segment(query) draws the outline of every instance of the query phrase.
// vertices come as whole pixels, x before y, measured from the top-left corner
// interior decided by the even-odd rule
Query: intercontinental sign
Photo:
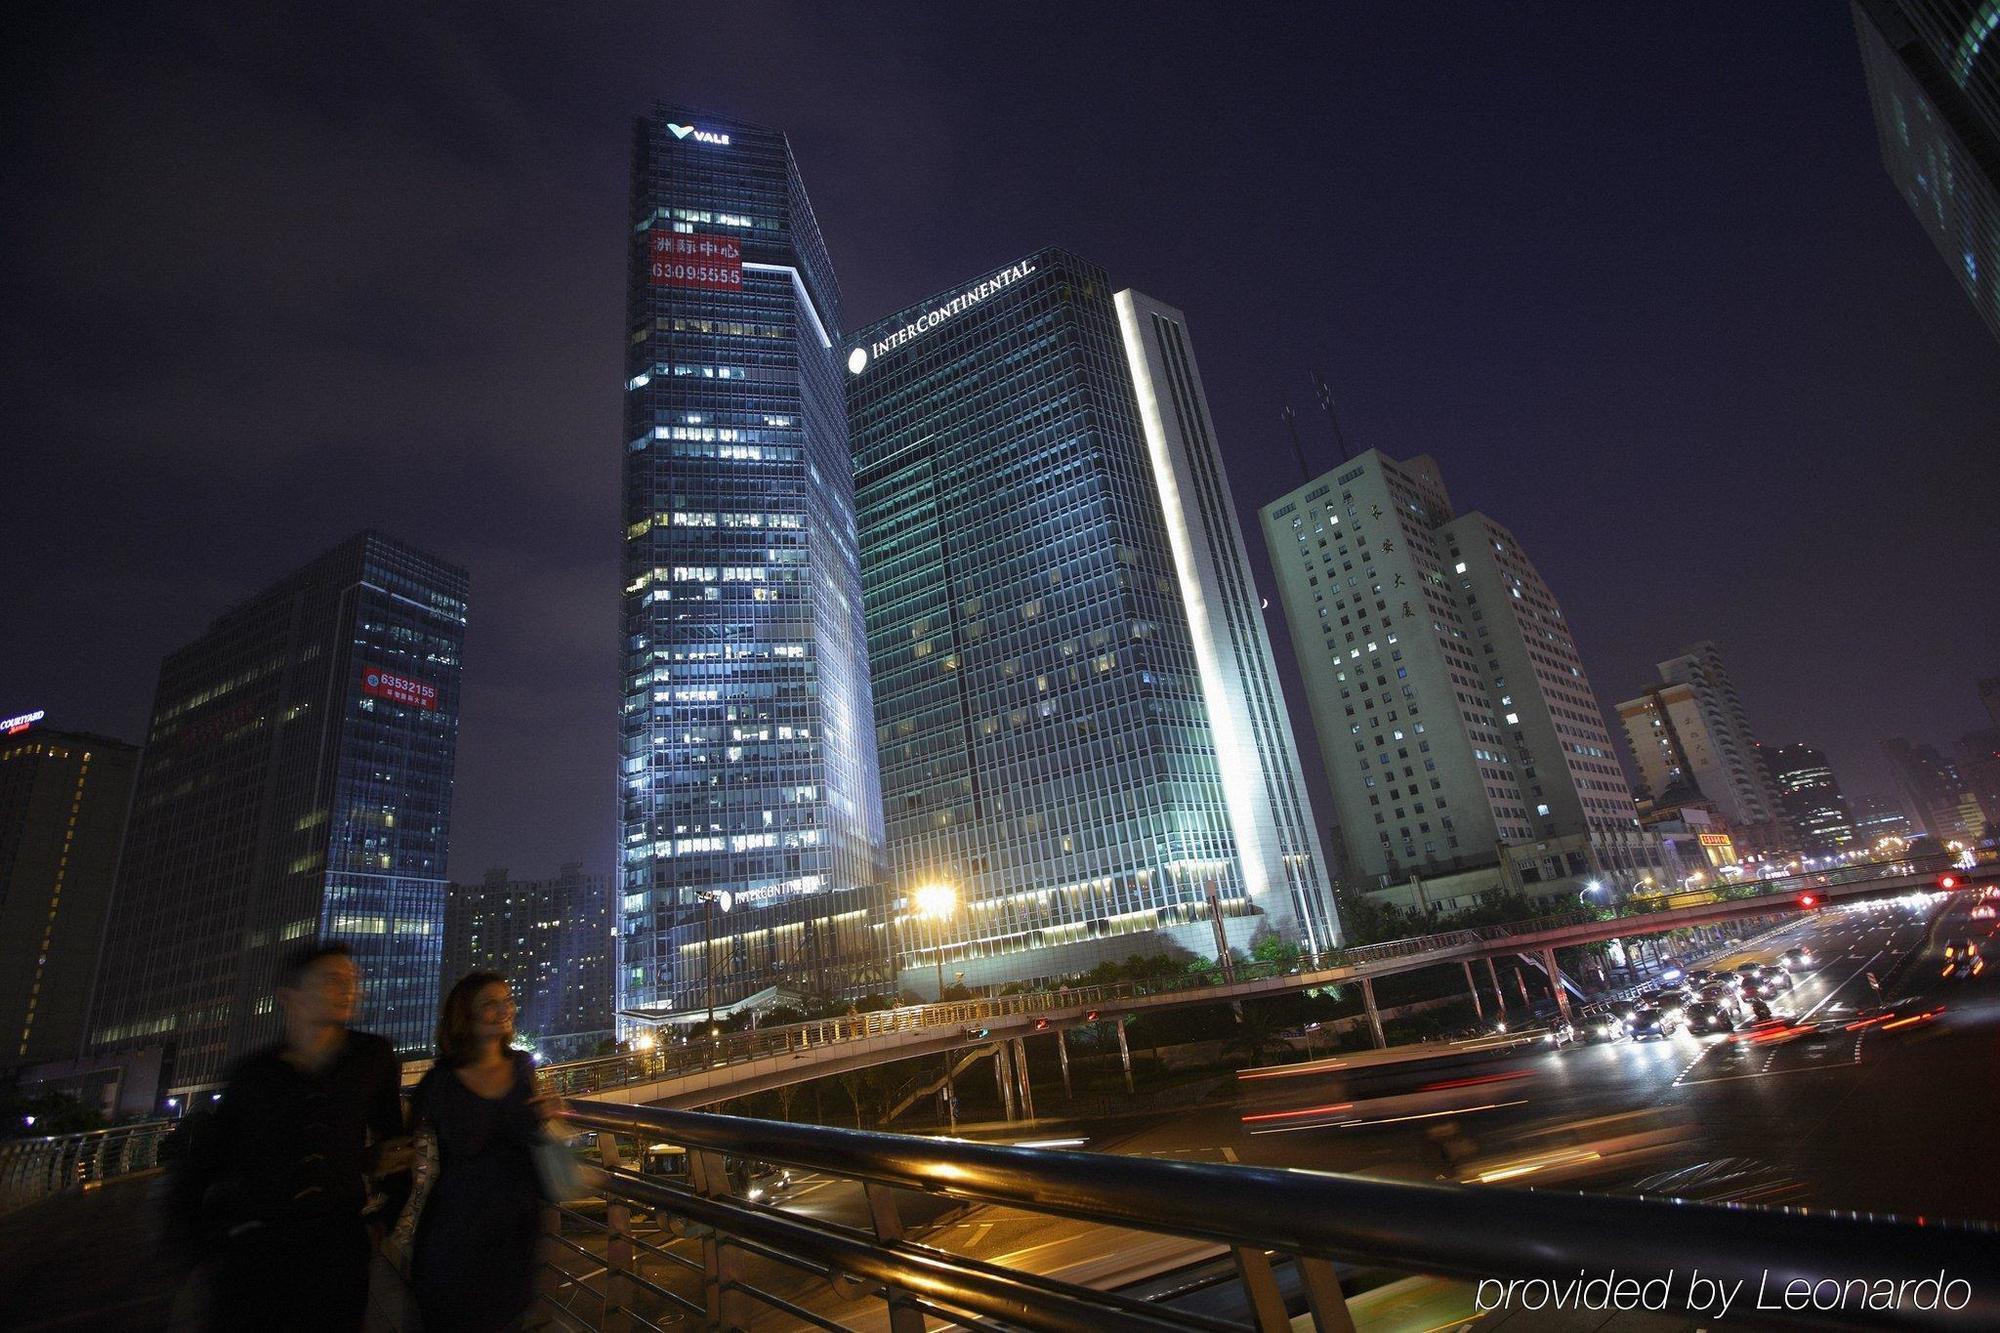
[[[927,311],[909,323],[864,346],[857,344],[850,352],[846,365],[851,374],[860,374],[871,360],[902,346],[997,292],[1035,272],[1035,264],[1028,259],[1008,267],[937,307]]]

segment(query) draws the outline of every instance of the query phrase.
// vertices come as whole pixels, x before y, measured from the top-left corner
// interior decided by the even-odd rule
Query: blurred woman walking
[[[438,1032],[436,1063],[419,1084],[413,1097],[413,1129],[434,1141],[438,1164],[416,1229],[412,1261],[413,1284],[427,1333],[481,1333],[518,1327],[533,1299],[541,1199],[534,1152],[545,1140],[544,1122],[555,1112],[555,1099],[536,1097],[531,1055],[511,1048],[516,1007],[504,977],[477,970],[458,981],[444,1001]]]

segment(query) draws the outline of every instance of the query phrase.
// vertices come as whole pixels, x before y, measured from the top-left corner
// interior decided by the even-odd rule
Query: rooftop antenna
[[[1300,469],[1302,481],[1309,481],[1311,477],[1306,461],[1294,411],[1290,405],[1286,405],[1283,410],[1283,418],[1289,430],[1294,453]]]
[[[1336,415],[1333,395],[1324,377],[1319,371],[1314,370],[1312,376],[1321,405],[1333,429],[1343,464],[1349,460],[1350,456],[1345,439]]]

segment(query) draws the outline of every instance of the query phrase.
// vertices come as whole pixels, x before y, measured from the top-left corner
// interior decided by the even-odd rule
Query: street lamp
[[[912,897],[916,914],[933,922],[938,1001],[943,1002],[943,923],[955,913],[958,903],[958,893],[952,886],[941,883],[929,883],[916,888]]]
[[[713,919],[714,911],[718,904],[725,915],[733,905],[733,896],[728,890],[703,890],[696,894],[704,905],[704,973],[706,993],[708,1034],[711,1039],[717,1036],[715,1020],[715,993],[712,945]]]
[[[944,923],[957,911],[958,893],[951,885],[936,882],[920,886],[913,892],[912,899],[915,913],[933,922],[938,1003],[943,1004],[943,973]],[[953,1070],[955,1051],[947,1050],[944,1056],[945,1075],[944,1089],[949,1131],[955,1133],[957,1108]]]

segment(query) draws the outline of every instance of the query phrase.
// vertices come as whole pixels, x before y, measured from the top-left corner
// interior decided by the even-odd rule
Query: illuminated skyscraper
[[[436,1022],[467,581],[464,571],[376,533],[363,533],[225,612],[196,640],[163,661],[107,930],[91,1023],[90,1044],[100,1053],[161,1044],[171,1050],[170,1086],[183,1090],[215,1084],[228,1061],[278,1036],[272,986],[283,955],[317,938],[346,940],[354,949],[364,986],[362,1024],[412,1055],[431,1049]]]
[[[1116,295],[1101,268],[1050,248],[945,291],[854,334],[844,343],[893,887],[903,906],[896,943],[906,985],[929,992],[938,960],[974,985],[1061,975],[1168,946],[1215,958],[1220,941],[1242,949],[1267,930],[1310,949],[1333,942],[1327,879],[1184,322],[1179,313],[1130,291]],[[931,882],[951,886],[957,907],[942,918],[911,912],[916,890]]]
[[[713,982],[726,999],[817,970],[824,946],[812,923],[879,879],[882,826],[857,558],[851,464],[835,343],[841,310],[831,267],[786,138],[779,132],[663,104],[637,123],[629,237],[629,289],[625,381],[619,1006],[665,1014],[700,1005]],[[763,923],[753,932],[734,928],[747,911]]]
[[[1849,850],[1856,842],[1854,818],[1843,792],[1823,753],[1803,743],[1776,747],[1764,752],[1765,762],[1785,815],[1798,835],[1800,849],[1815,855],[1827,855]]]

